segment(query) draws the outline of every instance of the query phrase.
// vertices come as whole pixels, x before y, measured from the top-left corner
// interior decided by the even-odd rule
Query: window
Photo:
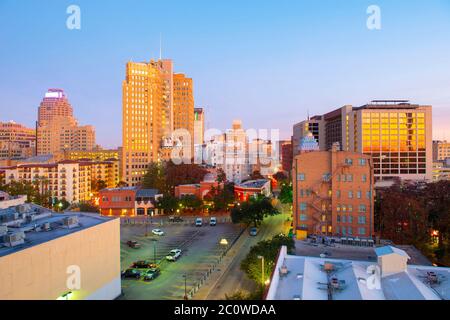
[[[361,235],[365,235],[366,233],[366,231],[364,227],[360,227],[359,229],[358,227],[358,234]]]
[[[339,215],[337,215],[337,222],[339,223],[341,220],[341,216]]]
[[[352,235],[353,234],[352,229],[352,227],[348,227],[348,231],[347,229],[348,235]]]
[[[341,197],[341,193],[340,190],[337,190],[336,193],[336,197],[339,198]]]
[[[297,175],[298,182],[299,181],[305,181],[305,174],[303,173],[301,173]]]
[[[353,217],[352,216],[348,216],[348,223],[353,223]]]
[[[359,212],[361,213],[365,213],[366,211],[366,206],[364,204],[360,204],[362,205],[359,205]]]
[[[300,204],[300,211],[306,211],[307,209],[307,204],[303,202],[301,203]]]
[[[342,216],[341,218],[341,222],[344,223],[346,223],[346,216]]]
[[[365,166],[366,164],[366,159],[362,158],[360,158],[359,161],[359,165],[361,166]]]
[[[339,212],[341,211],[341,206],[339,205],[338,204],[336,209],[338,213]]]
[[[348,182],[352,182],[353,180],[353,176],[354,175],[351,174],[347,175],[347,180]]]
[[[353,212],[353,208],[352,205],[348,205],[348,212]]]
[[[348,198],[351,199],[353,198],[353,191],[349,191],[348,194]]]
[[[361,181],[363,182],[367,182],[367,176],[368,175],[364,174],[363,173]]]
[[[362,195],[362,192],[361,191],[357,191],[357,198],[360,199],[361,199]]]
[[[300,214],[300,221],[307,221],[307,219],[308,219],[306,214]]]
[[[366,217],[364,216],[359,216],[358,219],[358,224],[366,224]]]
[[[354,164],[353,163],[353,160],[349,158],[348,157],[345,161],[345,164],[350,165]]]
[[[346,227],[344,226],[342,226],[342,235],[346,235]]]
[[[366,198],[369,199],[371,198],[371,193],[372,192],[368,191],[366,193]]]

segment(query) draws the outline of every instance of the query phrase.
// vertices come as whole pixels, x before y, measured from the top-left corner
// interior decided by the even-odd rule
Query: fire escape
[[[330,174],[324,175],[310,190],[312,196],[312,200],[308,205],[313,209],[312,218],[314,222],[313,229],[314,234],[322,236],[329,236],[328,228],[331,224],[332,218],[332,194],[329,193],[332,189],[332,182],[334,178],[338,174],[345,174],[350,165],[349,163],[345,162],[337,166],[338,167]],[[325,232],[323,232],[323,227],[325,227]],[[326,187],[325,191],[322,190]]]

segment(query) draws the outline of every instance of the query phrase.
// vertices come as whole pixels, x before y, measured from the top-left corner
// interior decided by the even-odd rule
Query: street
[[[290,213],[284,213],[282,214],[266,218],[260,227],[258,235],[254,237],[249,236],[248,232],[243,234],[242,244],[239,248],[238,245],[230,250],[229,254],[232,260],[231,263],[216,283],[212,284],[210,291],[206,295],[206,300],[221,300],[225,298],[225,295],[229,295],[239,291],[250,293],[256,289],[256,284],[246,276],[246,275],[240,268],[241,261],[246,257],[252,246],[256,245],[258,242],[269,239],[278,234],[282,233],[287,234],[291,224],[286,220],[290,217]],[[204,297],[195,297],[197,300]]]

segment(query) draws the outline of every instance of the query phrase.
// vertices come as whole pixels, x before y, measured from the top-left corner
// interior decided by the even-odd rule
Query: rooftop
[[[236,185],[237,187],[246,188],[261,188],[269,182],[269,180],[264,179],[261,179],[257,180],[252,180],[241,183]]]
[[[448,280],[450,276],[450,268],[443,268],[428,266],[408,265],[405,271],[392,274],[382,277],[377,275],[376,271],[377,262],[332,259],[290,255],[283,253],[285,246],[280,254],[267,296],[267,300],[445,300],[450,299],[450,284]],[[282,276],[282,266],[286,266],[287,272]],[[381,250],[387,252],[388,249]],[[371,271],[375,271],[374,275]]]
[[[4,256],[18,252],[61,237],[92,227],[111,220],[111,218],[101,216],[97,214],[87,213],[65,213],[61,214],[52,212],[36,206],[31,206],[31,210],[24,213],[29,216],[33,216],[33,218],[26,218],[22,219],[21,216],[24,212],[19,213],[17,208],[13,207],[6,209],[0,210],[0,215],[9,215],[18,212],[18,219],[6,222],[5,218],[0,224],[0,232],[3,231],[3,235],[0,235],[0,258]],[[24,241],[13,246],[6,245],[5,237],[21,233],[25,235]],[[74,223],[69,226],[64,222],[70,217]]]

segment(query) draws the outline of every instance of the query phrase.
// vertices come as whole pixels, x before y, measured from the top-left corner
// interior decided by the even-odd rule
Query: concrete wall
[[[69,235],[4,256],[0,258],[0,300],[56,300],[69,291],[73,292],[69,299],[114,299],[121,293],[120,274],[120,219],[114,219]],[[81,290],[73,290],[67,287],[67,281],[70,276],[67,272],[67,267],[74,265],[79,266],[81,277]]]
[[[406,271],[407,267],[407,262],[408,258],[400,255],[398,254],[388,254],[390,255],[385,255],[378,257],[378,263],[381,269],[382,278],[393,274],[402,272]]]
[[[283,265],[285,258],[287,255],[287,248],[286,246],[282,246],[272,277],[270,284],[269,290],[267,291],[266,300],[275,300],[275,298],[280,278],[280,269]]]

